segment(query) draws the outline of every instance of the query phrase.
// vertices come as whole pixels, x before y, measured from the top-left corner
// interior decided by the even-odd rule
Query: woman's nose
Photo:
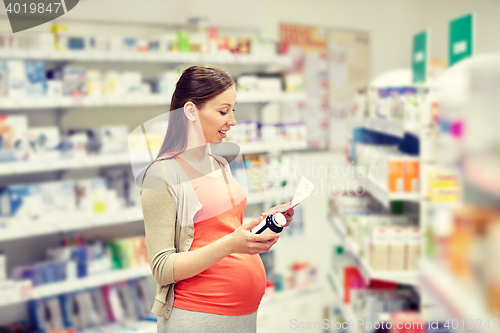
[[[235,120],[234,114],[232,114],[230,120],[228,121],[228,125],[231,126],[235,126],[237,123],[236,118]]]

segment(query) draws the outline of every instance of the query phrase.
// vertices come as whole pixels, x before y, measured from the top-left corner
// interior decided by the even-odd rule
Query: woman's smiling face
[[[226,136],[228,130],[237,123],[234,117],[234,107],[236,103],[236,90],[234,85],[208,101],[205,106],[198,111],[198,115],[206,142],[209,143],[220,143]]]

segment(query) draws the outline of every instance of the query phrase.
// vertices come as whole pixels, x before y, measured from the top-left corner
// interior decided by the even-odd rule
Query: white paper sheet
[[[291,203],[289,203],[285,206],[278,208],[269,210],[263,213],[263,215],[268,215],[273,214],[277,212],[285,212],[289,209],[294,207],[307,198],[311,193],[314,188],[314,184],[306,178],[307,177],[302,176],[298,186]]]

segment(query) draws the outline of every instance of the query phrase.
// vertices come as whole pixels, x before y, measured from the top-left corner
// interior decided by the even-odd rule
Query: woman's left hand
[[[287,227],[291,222],[293,218],[294,213],[294,209],[292,208],[290,208],[286,211],[281,213],[286,217],[287,222],[284,227]],[[276,209],[288,206],[292,203],[288,203],[286,204],[278,205],[268,210],[271,210]]]

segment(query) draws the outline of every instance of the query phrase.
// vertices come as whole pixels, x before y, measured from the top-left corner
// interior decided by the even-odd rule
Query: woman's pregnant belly
[[[266,279],[265,270],[261,259],[259,255],[238,254],[232,254],[217,263],[194,277],[180,281],[175,286],[175,298],[173,306],[186,310],[219,314],[226,315],[243,315],[255,312],[258,308],[265,291]]]

